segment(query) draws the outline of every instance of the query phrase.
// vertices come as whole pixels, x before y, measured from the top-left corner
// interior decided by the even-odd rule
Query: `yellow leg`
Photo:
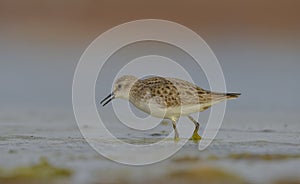
[[[192,137],[189,139],[192,140],[197,143],[201,140],[201,136],[198,134],[199,126],[200,126],[199,123],[190,116],[187,117],[195,124],[195,127]]]
[[[179,134],[176,127],[176,121],[174,118],[172,121],[174,132],[175,133],[174,140],[175,142],[179,141]]]

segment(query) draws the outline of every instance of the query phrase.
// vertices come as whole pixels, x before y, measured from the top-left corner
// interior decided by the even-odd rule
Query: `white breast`
[[[184,116],[193,113],[205,110],[205,105],[198,104],[194,105],[186,105],[175,107],[170,107],[166,108],[162,107],[158,104],[152,101],[153,102],[143,103],[134,103],[135,106],[139,109],[155,117],[162,118],[172,119],[174,117]]]

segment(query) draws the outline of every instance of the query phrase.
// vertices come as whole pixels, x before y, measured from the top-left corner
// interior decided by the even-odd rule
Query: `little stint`
[[[104,106],[113,99],[118,98],[128,100],[139,109],[155,117],[167,119],[171,120],[175,133],[174,140],[179,140],[179,135],[176,127],[176,123],[180,116],[187,116],[195,125],[194,133],[191,139],[198,142],[201,138],[198,133],[199,127],[199,123],[190,116],[190,114],[203,111],[215,104],[222,101],[230,99],[236,99],[241,93],[222,93],[205,90],[189,82],[180,79],[159,77],[158,76],[144,79],[139,79],[130,75],[125,75],[116,80],[113,87],[113,92],[100,102]]]

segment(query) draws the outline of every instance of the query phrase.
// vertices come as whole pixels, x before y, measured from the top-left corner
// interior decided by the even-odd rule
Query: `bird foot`
[[[191,140],[196,143],[197,143],[203,138],[196,132],[195,131],[190,139]]]
[[[174,143],[175,141],[176,143],[180,141],[180,138],[179,137],[175,137],[174,139]]]

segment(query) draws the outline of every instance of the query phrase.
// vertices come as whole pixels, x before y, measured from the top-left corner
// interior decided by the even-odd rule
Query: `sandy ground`
[[[158,163],[145,166],[130,166],[116,163],[102,156],[94,150],[90,146],[81,135],[72,113],[52,112],[24,112],[17,115],[6,113],[2,114],[1,118],[0,141],[0,181],[18,183],[19,179],[23,181],[24,175],[14,174],[16,168],[23,167],[31,167],[39,163],[41,158],[45,160],[52,166],[56,168],[64,168],[73,173],[64,179],[57,182],[60,183],[136,183],[147,181],[165,183],[171,181],[177,183],[185,182],[196,183],[202,182],[211,183],[285,183],[300,182],[300,132],[299,115],[295,113],[285,114],[274,113],[267,117],[262,113],[231,113],[227,114],[221,129],[213,143],[205,151],[199,151],[196,144],[190,140],[182,149],[174,155],[167,159]],[[162,132],[167,131],[171,126],[159,125],[160,131],[156,134],[147,131],[140,135],[125,134],[120,139],[133,143],[141,144],[154,141],[165,136]],[[33,181],[46,180],[42,177],[34,177]],[[48,176],[55,179],[56,175]],[[12,181],[6,178],[15,178]],[[250,117],[255,117],[252,121]]]

